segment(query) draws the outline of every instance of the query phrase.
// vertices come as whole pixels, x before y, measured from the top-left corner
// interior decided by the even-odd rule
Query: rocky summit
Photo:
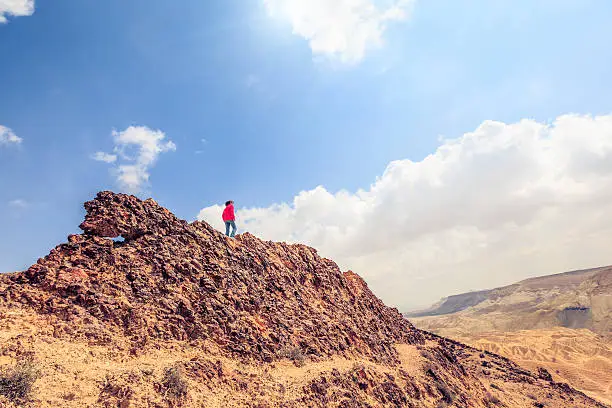
[[[80,227],[84,234],[73,235],[24,272],[0,275],[0,406],[73,407],[162,407],[171,406],[216,407],[440,407],[444,406],[473,407],[509,406],[593,407],[602,405],[566,385],[554,382],[545,369],[534,374],[501,357],[415,329],[397,310],[385,306],[355,272],[341,272],[337,265],[306,246],[263,241],[247,233],[230,240],[204,222],[184,222],[151,199],[143,201],[131,195],[102,192],[85,204],[86,216]],[[26,361],[38,371],[31,392],[23,395],[5,391],[13,373]]]

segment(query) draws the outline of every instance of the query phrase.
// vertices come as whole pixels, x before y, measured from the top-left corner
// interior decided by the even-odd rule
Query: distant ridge
[[[462,294],[449,296],[440,300],[439,302],[427,309],[419,311],[408,312],[404,314],[407,317],[417,317],[443,315],[457,312],[476,305],[487,299],[489,295],[493,290],[483,290],[479,291],[469,292]]]
[[[559,326],[572,327],[571,319],[567,320],[561,316],[566,312],[580,312],[589,314],[589,318],[579,325],[580,328],[589,328],[603,332],[609,329],[609,325],[605,321],[605,317],[612,306],[608,305],[609,301],[601,297],[597,297],[598,292],[605,291],[604,295],[610,295],[610,277],[612,273],[612,266],[585,269],[526,279],[514,284],[494,289],[470,292],[446,297],[428,309],[404,313],[405,317],[412,318],[442,316],[456,314],[470,309],[475,313],[481,315],[490,311],[502,312],[507,309],[512,309],[516,312],[520,309],[519,302],[527,310],[537,311],[537,305],[541,304],[541,311],[549,310],[552,305],[557,313]],[[591,316],[591,304],[594,300],[596,309],[595,316]],[[511,301],[512,295],[521,299],[516,302]],[[572,293],[576,295],[571,298]]]

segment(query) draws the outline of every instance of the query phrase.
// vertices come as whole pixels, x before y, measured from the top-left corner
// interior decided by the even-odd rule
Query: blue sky
[[[140,191],[142,197],[151,196],[182,218],[194,219],[201,209],[233,198],[240,207],[266,208],[276,203],[291,202],[298,193],[322,185],[329,192],[367,190],[394,160],[420,161],[437,150],[443,139],[457,138],[489,119],[513,124],[524,118],[547,124],[566,113],[601,115],[612,113],[612,24],[612,2],[605,0],[473,0],[467,1],[433,0],[398,3],[406,17],[385,22],[380,43],[367,48],[363,55],[346,59],[342,51],[323,53],[307,40],[286,13],[272,13],[273,3],[282,8],[283,0],[222,1],[110,0],[103,2],[76,0],[37,0],[32,16],[10,16],[0,29],[0,123],[23,141],[0,145],[0,271],[22,270],[78,229],[83,214],[82,203],[102,189],[120,190],[112,164],[91,160],[95,152],[114,152],[113,134],[138,125],[161,131],[177,148],[160,154],[149,168],[150,178]],[[390,1],[374,3],[375,7],[386,8]],[[286,0],[296,8],[301,0]]]

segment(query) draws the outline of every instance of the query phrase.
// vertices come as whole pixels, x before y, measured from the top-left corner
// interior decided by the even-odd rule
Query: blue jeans
[[[236,226],[235,221],[231,220],[232,221],[225,221],[226,233],[227,236],[234,237],[236,232]],[[232,228],[231,236],[230,234],[230,225]]]

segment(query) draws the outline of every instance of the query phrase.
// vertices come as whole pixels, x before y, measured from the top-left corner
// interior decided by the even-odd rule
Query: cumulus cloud
[[[12,145],[16,145],[21,144],[23,140],[14,133],[11,129],[4,126],[0,125],[0,146]]]
[[[95,160],[110,163],[118,163],[117,167],[113,170],[120,187],[127,192],[135,194],[141,192],[144,186],[148,183],[150,175],[150,169],[155,163],[161,153],[177,150],[175,145],[172,141],[166,140],[165,132],[150,129],[144,126],[132,126],[123,131],[113,131],[112,135],[115,146],[113,154],[98,152],[91,157]]]
[[[34,0],[0,0],[0,24],[8,22],[7,17],[10,16],[28,16],[34,14]]]
[[[308,41],[313,54],[335,57],[346,63],[356,63],[362,60],[369,49],[378,48],[383,44],[383,36],[390,22],[404,20],[407,16],[407,10],[413,0],[394,0],[386,2],[384,7],[379,7],[380,1],[371,0],[263,0],[269,15],[287,21],[292,25],[293,33],[304,38]]]
[[[344,269],[352,269],[364,276],[376,292],[386,301],[406,309],[427,304],[450,294],[507,284],[526,277],[612,263],[609,247],[612,230],[612,115],[599,117],[566,115],[549,124],[526,120],[511,124],[487,120],[474,131],[456,139],[444,141],[434,153],[420,161],[400,160],[390,163],[382,175],[367,189],[352,193],[344,191],[332,193],[321,187],[299,193],[291,203],[276,204],[266,208],[243,209],[237,212],[241,227],[267,239],[307,243],[319,249],[321,254],[337,261]],[[219,217],[221,207],[204,208],[197,217],[221,228]]]

